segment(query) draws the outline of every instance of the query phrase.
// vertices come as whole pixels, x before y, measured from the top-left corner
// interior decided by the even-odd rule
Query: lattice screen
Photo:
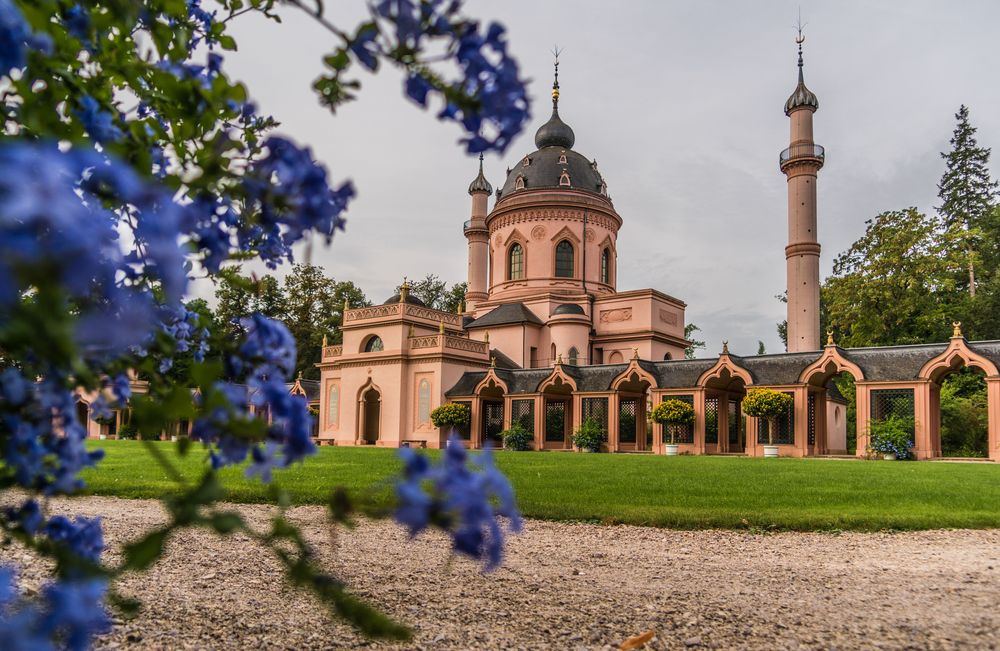
[[[489,441],[493,443],[495,447],[502,447],[502,441],[501,433],[503,430],[503,402],[483,402],[483,438],[484,442]]]
[[[708,397],[705,401],[706,436],[705,444],[717,444],[719,436],[719,424],[718,420],[719,412],[719,399],[714,397]]]
[[[582,417],[581,422],[590,418],[592,418],[598,422],[606,436],[608,428],[608,398],[604,397],[598,397],[596,398],[583,398],[581,402],[582,408]]]
[[[740,403],[731,399],[728,403],[728,430],[730,448],[736,448],[740,446],[740,428],[742,419],[742,415],[740,409]]]
[[[634,398],[621,398],[619,402],[619,442],[624,443],[636,443],[636,418],[638,411],[638,400]]]
[[[872,419],[878,422],[882,422],[891,418],[897,418],[903,421],[909,432],[912,440],[915,434],[915,402],[913,389],[881,389],[871,391],[871,401]]]
[[[816,398],[815,394],[811,393],[808,396],[808,445],[815,445],[816,431]]]
[[[545,410],[545,440],[551,442],[561,442],[565,440],[565,403],[561,401],[555,402],[547,402]]]
[[[694,442],[694,423],[684,425],[676,426],[675,437],[675,442],[690,444]],[[663,397],[663,401],[674,399],[689,403],[693,408],[694,402],[694,396],[689,394],[687,395],[669,395]],[[668,443],[670,439],[670,433],[667,425],[660,425],[664,442]]]
[[[533,434],[535,430],[534,423],[534,400],[528,399],[517,399],[511,401],[511,424],[519,423],[524,429]]]
[[[777,419],[778,431],[773,439],[775,444],[794,444],[794,401],[785,417]],[[767,420],[762,418],[758,420],[758,444],[768,444],[768,424]],[[794,394],[785,392],[789,395],[794,397]]]

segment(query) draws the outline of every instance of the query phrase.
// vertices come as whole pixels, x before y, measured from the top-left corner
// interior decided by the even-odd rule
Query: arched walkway
[[[381,413],[381,392],[372,384],[362,389],[359,404],[359,412],[358,443],[365,445],[376,445],[380,437]]]

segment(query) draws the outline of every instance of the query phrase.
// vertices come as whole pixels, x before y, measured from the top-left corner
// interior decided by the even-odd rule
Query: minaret
[[[798,84],[785,105],[785,112],[790,120],[790,146],[779,155],[780,170],[787,176],[788,198],[788,244],[785,249],[787,272],[787,352],[814,351],[820,349],[819,270],[820,247],[817,236],[817,173],[824,163],[824,148],[813,142],[813,115],[819,106],[817,97],[805,86],[803,74],[802,44],[804,40],[800,25],[798,37]]]
[[[479,173],[469,186],[468,191],[472,198],[471,209],[471,219],[464,224],[464,233],[468,241],[468,268],[467,291],[465,297],[466,311],[473,311],[477,303],[487,299],[488,249],[488,233],[485,222],[488,198],[494,189],[484,176],[483,165],[483,153],[479,157]]]

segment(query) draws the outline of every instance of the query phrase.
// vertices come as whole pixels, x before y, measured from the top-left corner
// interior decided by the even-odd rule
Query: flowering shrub
[[[898,460],[906,459],[911,456],[913,446],[912,431],[913,420],[891,415],[888,419],[880,421],[869,421],[869,447],[876,452],[883,454],[895,454]]]
[[[467,426],[470,422],[471,415],[469,409],[466,405],[455,403],[446,403],[432,410],[430,416],[432,422],[434,426],[439,428],[446,427],[450,428]]]
[[[592,452],[600,452],[602,445],[606,439],[606,434],[598,421],[593,418],[587,418],[582,422],[580,426],[573,435],[573,442],[574,446],[581,450],[588,450]]]
[[[759,388],[749,390],[742,402],[742,410],[749,416],[766,419],[768,423],[768,445],[773,445],[774,434],[777,429],[777,419],[787,413],[793,402],[792,396],[772,389]]]
[[[226,27],[239,15],[254,11],[272,19],[275,0],[248,3],[229,0],[144,3],[46,0],[0,0],[0,106],[6,127],[0,142],[0,482],[19,491],[5,496],[0,525],[7,537],[55,561],[52,581],[37,594],[19,590],[14,568],[0,568],[0,639],[4,648],[83,648],[112,621],[105,602],[127,613],[138,606],[115,591],[114,582],[122,573],[145,570],[159,558],[168,539],[181,527],[204,526],[223,535],[239,531],[273,550],[293,584],[313,591],[329,609],[370,635],[405,638],[409,632],[351,595],[340,580],[322,570],[297,527],[279,512],[261,532],[218,504],[224,495],[216,469],[245,462],[247,474],[269,483],[274,473],[313,454],[312,420],[302,396],[290,396],[284,384],[293,378],[296,344],[283,324],[259,315],[244,315],[241,337],[212,335],[182,302],[193,274],[227,275],[226,261],[258,259],[270,267],[294,260],[294,246],[315,234],[330,243],[356,190],[349,181],[334,182],[308,149],[271,132],[276,121],[258,113],[244,86],[227,78],[222,52],[237,48]],[[444,102],[440,117],[460,124],[468,151],[504,150],[529,117],[524,85],[499,25],[484,27],[460,15],[460,1],[388,0],[369,4],[370,19],[349,35],[329,23],[318,5],[309,11],[341,44],[326,61],[333,73],[316,84],[323,102],[333,107],[349,99],[358,84],[344,77],[353,60],[374,71],[382,59],[407,70],[406,95],[423,107],[434,94]],[[199,443],[212,464],[192,486],[153,444],[148,448],[180,488],[168,504],[169,522],[124,545],[121,564],[103,565],[100,521],[47,514],[40,505],[51,495],[72,495],[83,487],[79,472],[100,462],[103,452],[85,447],[86,425],[77,419],[76,391],[95,393],[90,418],[111,419],[114,410],[131,409],[128,431],[159,434],[180,421],[191,422],[191,437],[180,436],[178,453],[193,454]],[[473,473],[453,450],[442,465],[421,475],[409,464],[401,482],[409,487],[396,516],[415,532],[411,509],[423,491],[434,508],[427,521],[450,532],[456,550],[496,566],[504,543],[495,515],[518,519],[508,485],[485,457]],[[332,521],[345,523],[354,512],[374,511],[342,490],[330,498]],[[149,384],[149,394],[132,396],[130,374]],[[459,72],[450,81],[435,66]]]
[[[652,418],[654,422],[667,425],[670,436],[670,444],[674,445],[677,426],[693,423],[695,419],[695,415],[693,407],[687,402],[679,399],[669,399],[663,401],[656,405],[652,411]]]
[[[513,422],[510,428],[501,433],[504,448],[509,450],[520,451],[530,450],[534,439],[534,435],[518,422]]]

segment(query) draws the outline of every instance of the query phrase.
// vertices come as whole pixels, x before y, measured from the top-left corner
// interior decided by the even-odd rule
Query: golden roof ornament
[[[343,312],[345,313],[350,309],[349,300],[347,297],[345,297],[343,307]]]
[[[563,361],[561,353],[559,354],[558,354],[556,362],[557,365],[562,365],[563,363]]]
[[[729,353],[728,342],[729,341],[725,340],[722,343],[722,354],[724,355],[728,355]]]
[[[484,335],[484,342],[488,344],[490,340],[489,336],[489,332],[487,330]]]
[[[457,315],[461,316],[464,312],[463,307],[463,301],[460,300],[457,305],[456,312]]]
[[[638,348],[634,346],[633,351],[633,355],[632,359],[634,360],[638,360],[639,359],[639,355]]]
[[[445,324],[443,318],[440,322],[439,327],[439,333],[444,335],[445,331]]]
[[[834,339],[834,335],[833,330],[828,330],[827,333],[827,337],[826,346],[836,346]]]
[[[415,329],[413,325],[414,324],[410,324],[408,332],[408,337],[413,337],[415,334]]]
[[[322,340],[322,347],[327,347],[328,343],[328,339],[326,334],[324,334]]]
[[[405,303],[408,297],[411,288],[406,277],[404,275],[404,280],[400,288],[400,296],[399,303]]]
[[[961,321],[956,321],[952,323],[953,327],[953,333],[952,338],[962,338],[963,334],[961,328]]]
[[[496,368],[496,360],[495,356],[491,356],[491,365],[490,363],[491,368]]]

